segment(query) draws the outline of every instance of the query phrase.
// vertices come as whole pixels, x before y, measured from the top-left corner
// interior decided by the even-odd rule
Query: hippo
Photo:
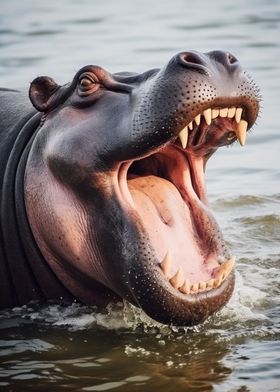
[[[127,72],[110,73],[98,65],[88,65],[80,69],[69,84],[59,85],[50,77],[40,76],[31,82],[29,96],[18,90],[0,89],[0,182],[1,186],[0,239],[0,309],[20,306],[31,301],[39,302],[56,301],[67,304],[76,301],[102,308],[113,302],[125,300],[140,308],[153,319],[161,323],[183,326],[190,326],[200,323],[223,307],[230,298],[234,288],[234,256],[230,254],[220,229],[210,209],[207,197],[204,174],[207,161],[219,147],[229,145],[238,140],[241,145],[245,144],[247,132],[257,120],[260,101],[259,89],[234,56],[226,51],[217,50],[206,53],[190,51],[177,53],[162,69],[152,69],[140,74]]]

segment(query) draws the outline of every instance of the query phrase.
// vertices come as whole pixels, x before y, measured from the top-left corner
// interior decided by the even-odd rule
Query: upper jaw
[[[195,114],[188,123],[181,128],[178,134],[179,145],[184,149],[188,147],[196,148],[194,140],[190,140],[190,134],[204,125],[210,128],[214,126],[217,121],[226,119],[231,122],[232,127],[231,134],[231,142],[237,139],[242,147],[246,144],[247,129],[251,127],[255,120],[256,115],[253,111],[250,106],[247,106],[238,102],[235,105],[234,102],[224,102],[222,103],[217,103],[210,106]],[[227,145],[231,143],[223,143]]]

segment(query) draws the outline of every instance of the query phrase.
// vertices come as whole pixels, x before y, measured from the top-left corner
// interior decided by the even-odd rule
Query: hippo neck
[[[32,300],[45,300],[49,297],[48,293],[51,287],[56,298],[62,297],[71,301],[72,297],[69,293],[59,281],[50,269],[41,254],[36,244],[29,225],[26,212],[24,198],[24,175],[27,158],[33,141],[39,127],[42,115],[33,111],[15,126],[11,134],[16,138],[10,148],[10,152],[3,177],[3,181],[1,205],[1,216],[2,246],[1,253],[3,253],[1,265],[4,274],[5,286],[1,290],[0,307],[7,307],[5,298],[11,298],[11,302],[8,306],[12,306],[21,305]]]

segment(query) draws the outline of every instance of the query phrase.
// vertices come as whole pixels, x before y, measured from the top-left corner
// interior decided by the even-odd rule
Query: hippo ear
[[[29,97],[34,107],[39,111],[44,112],[48,109],[49,105],[49,101],[51,97],[54,93],[59,87],[52,78],[45,76],[40,76],[33,80],[30,86],[29,93]]]

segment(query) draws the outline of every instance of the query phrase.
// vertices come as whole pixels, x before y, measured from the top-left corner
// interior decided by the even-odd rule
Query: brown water
[[[279,141],[280,53],[279,35],[280,15],[280,2],[276,0],[195,1],[171,0],[160,2],[119,0],[41,1],[0,0],[0,86],[28,89],[28,83],[39,74],[53,76],[60,84],[69,81],[77,70],[85,64],[99,64],[113,72],[122,70],[141,71],[162,65],[177,51],[192,49],[207,51],[214,49],[227,49],[235,54],[261,87],[263,98],[262,116],[250,134],[245,149],[237,145],[222,149],[210,161],[207,172],[209,198],[232,251],[237,257],[237,283],[233,298],[221,312],[197,328],[187,329],[168,328],[155,324],[142,313],[126,304],[106,309],[102,315],[91,308],[75,304],[66,308],[53,304],[43,307],[27,306],[0,313],[0,391],[7,391],[189,391],[280,391],[279,296],[280,224],[279,210],[280,204],[280,145]]]

